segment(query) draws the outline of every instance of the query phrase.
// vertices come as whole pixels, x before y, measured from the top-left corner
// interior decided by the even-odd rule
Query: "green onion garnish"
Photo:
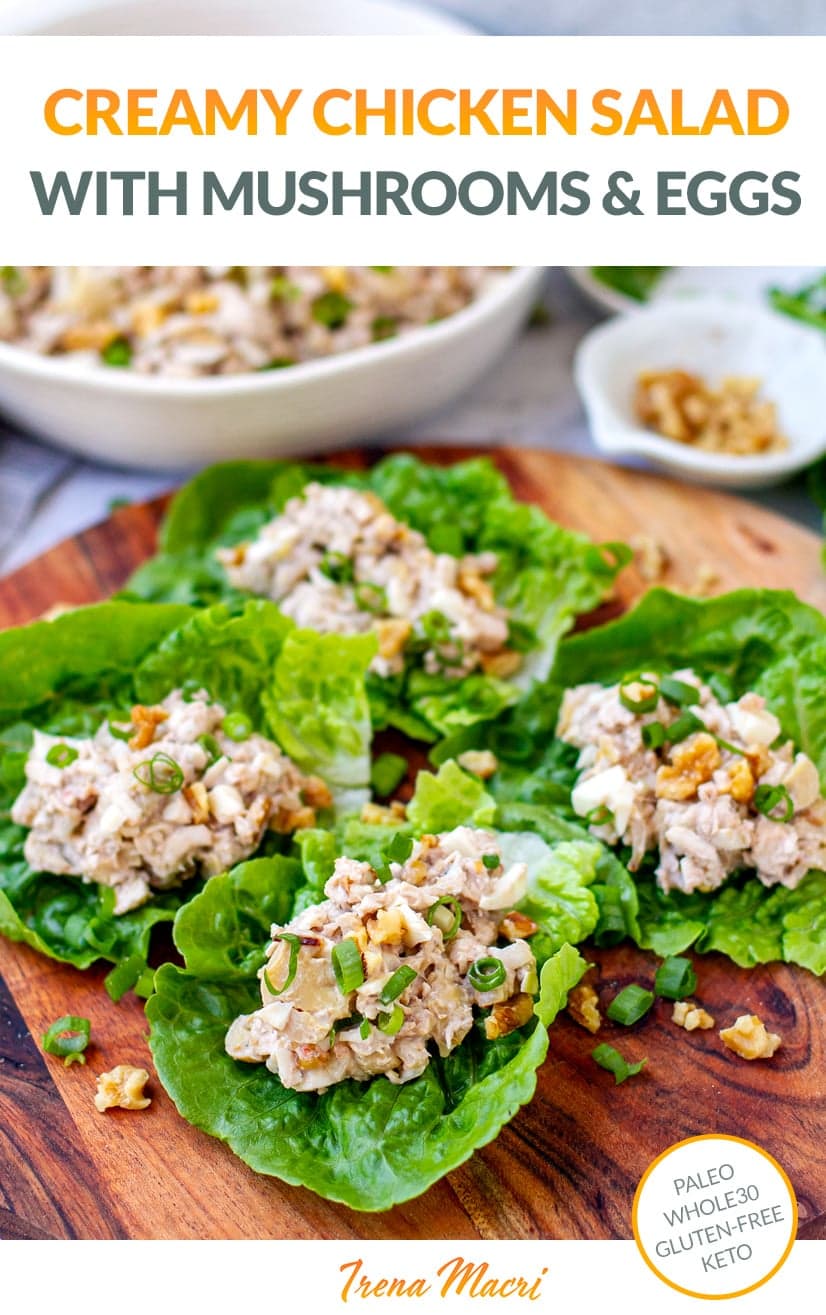
[[[746,756],[746,750],[737,746],[721,737],[719,735],[715,735],[714,737],[719,747],[739,756]]]
[[[133,775],[142,785],[156,793],[164,795],[172,794],[178,791],[184,783],[184,773],[179,764],[166,753],[159,752],[150,759],[138,764],[133,771]]]
[[[0,279],[3,283],[7,292],[13,296],[18,294],[25,290],[26,283],[18,268],[13,266],[0,266]]]
[[[462,919],[462,910],[460,902],[456,897],[446,895],[439,898],[427,911],[425,916],[427,924],[431,926],[435,924],[442,933],[443,942],[449,942],[455,937],[461,927]]]
[[[707,684],[719,702],[724,704],[733,701],[735,697],[735,692],[733,683],[730,677],[721,672],[716,672],[708,677]]]
[[[369,1038],[371,1027],[369,1020],[363,1019],[360,1025],[359,1030],[360,1037],[364,1040]]]
[[[624,988],[611,1002],[606,1011],[608,1018],[625,1026],[631,1026],[640,1020],[650,1009],[654,1002],[654,994],[650,991],[635,984],[631,984]]]
[[[667,957],[657,969],[654,986],[656,995],[673,1000],[682,1000],[693,993],[697,984],[697,977],[689,959],[682,957]]]
[[[501,866],[501,859],[499,855],[495,854],[484,854],[482,857],[483,866],[490,871],[494,871]]]
[[[203,749],[207,755],[207,767],[210,767],[223,756],[223,752],[218,742],[215,737],[209,734],[204,734],[198,737],[197,742]]]
[[[224,718],[221,724],[221,730],[232,742],[239,742],[248,738],[252,733],[252,724],[250,718],[242,713],[231,713]]]
[[[284,369],[292,366],[296,364],[295,358],[282,357],[273,358],[268,362],[258,367],[260,372]]]
[[[656,749],[662,747],[666,741],[668,732],[664,724],[658,721],[654,721],[643,725],[641,732],[643,742],[645,746],[652,749]]]
[[[608,825],[614,822],[614,813],[604,804],[596,806],[587,813],[584,818],[586,825],[591,826],[603,826]]]
[[[667,728],[666,737],[671,744],[679,743],[693,734],[706,730],[705,723],[692,712],[684,712]]]
[[[478,959],[471,965],[467,975],[472,986],[478,991],[483,993],[497,989],[506,981],[507,973],[504,965],[501,960],[492,956],[485,956]]]
[[[136,954],[130,956],[115,966],[104,979],[104,986],[113,1002],[118,1002],[131,988],[135,987],[146,967],[145,960],[142,955]]]
[[[386,860],[392,862],[404,863],[409,857],[413,848],[414,841],[412,836],[399,831],[384,848],[383,852]]]
[[[275,996],[282,994],[292,983],[296,976],[301,942],[300,937],[293,933],[283,932],[277,934],[273,939],[287,943],[290,947],[287,973],[284,981],[280,987],[275,987],[269,975],[269,968],[265,966],[263,975],[268,991]]]
[[[64,743],[60,743],[52,746],[46,754],[46,761],[49,765],[60,769],[64,769],[68,767],[77,760],[79,754],[77,749]]]
[[[372,765],[370,777],[372,790],[375,794],[382,797],[387,797],[394,791],[404,778],[407,772],[407,760],[400,755],[389,753],[383,753],[376,758]]]
[[[377,1019],[377,1025],[380,1030],[387,1035],[392,1036],[396,1035],[400,1030],[405,1020],[405,1014],[400,1005],[395,1004],[390,1013],[380,1012]]]
[[[354,565],[351,559],[341,552],[328,552],[319,563],[319,571],[332,581],[339,584],[352,583],[354,579]]]
[[[341,992],[346,995],[362,986],[365,980],[364,968],[360,951],[355,941],[351,938],[346,938],[333,947],[332,954],[332,961],[335,978]]]
[[[593,936],[595,942],[599,947],[616,945],[627,937],[627,928],[620,894],[615,886],[600,886],[593,888],[599,911],[599,920]]]
[[[131,363],[132,355],[132,348],[127,339],[121,336],[114,339],[102,349],[100,354],[103,361],[108,366],[121,368],[126,367]]]
[[[418,975],[415,970],[406,965],[401,965],[389,978],[380,992],[378,999],[380,1004],[386,1006],[398,999]]]
[[[647,679],[643,680],[638,675],[630,675],[623,678],[619,686],[619,699],[621,703],[627,710],[637,713],[643,713],[655,710],[659,699],[659,693],[657,685],[653,680]],[[632,694],[632,689],[638,692]]]
[[[377,615],[385,614],[387,610],[387,598],[386,591],[380,586],[366,582],[356,585],[354,592],[355,603],[362,610]]]
[[[210,698],[209,692],[205,689],[201,681],[192,678],[184,681],[181,691],[183,700],[189,703],[202,698],[209,702]]]
[[[393,271],[394,266],[370,266],[369,268],[375,272],[383,274],[387,274]]]
[[[371,330],[373,341],[382,341],[387,340],[396,336],[398,329],[398,322],[395,317],[387,316],[378,316],[372,321]]]
[[[697,687],[669,676],[665,676],[660,679],[659,688],[661,696],[670,703],[680,707],[686,707],[698,702],[700,695]]]
[[[128,719],[128,714],[124,714],[125,719],[121,722],[110,719],[108,722],[108,728],[109,732],[114,738],[125,742],[132,738],[135,731],[135,727]]]
[[[604,1043],[596,1047],[591,1053],[593,1060],[601,1067],[614,1075],[616,1086],[631,1077],[638,1074],[647,1062],[646,1058],[637,1063],[629,1064],[615,1048]]]
[[[783,823],[788,823],[794,816],[795,806],[787,788],[781,784],[776,785],[760,784],[755,791],[753,802],[757,811],[768,818]],[[779,807],[783,807],[783,812],[781,816],[775,816],[775,810]]]
[[[271,280],[270,287],[270,296],[272,300],[281,300],[290,301],[299,299],[301,296],[301,287],[282,275],[278,275]]]
[[[54,1022],[42,1037],[42,1045],[45,1052],[62,1058],[66,1067],[75,1062],[85,1064],[86,1059],[83,1053],[89,1044],[91,1028],[89,1019],[75,1016],[64,1016]]]
[[[435,644],[441,644],[451,640],[451,629],[450,622],[444,613],[437,610],[430,610],[419,618],[419,627],[425,638]]]
[[[316,298],[312,304],[312,316],[315,321],[333,330],[340,328],[345,324],[349,313],[352,308],[352,303],[347,297],[337,291],[329,291]]]

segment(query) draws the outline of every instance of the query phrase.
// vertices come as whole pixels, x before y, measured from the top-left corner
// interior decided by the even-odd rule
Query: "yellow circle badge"
[[[683,1140],[662,1153],[648,1168],[635,1193],[632,1216],[635,1241],[647,1265],[667,1284],[686,1295],[710,1299],[723,1299],[742,1295],[765,1283],[779,1270],[791,1251],[797,1228],[797,1202],[789,1178],[774,1158],[757,1145],[733,1136],[712,1134]]]

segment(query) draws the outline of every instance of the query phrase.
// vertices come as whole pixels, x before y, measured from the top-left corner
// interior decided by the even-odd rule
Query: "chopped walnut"
[[[293,831],[314,827],[316,822],[316,812],[311,806],[303,806],[297,809],[292,809],[285,807],[278,807],[270,821],[270,829],[280,834],[285,834]]]
[[[702,563],[699,567],[692,583],[687,590],[688,595],[696,597],[706,597],[713,594],[721,578],[719,572],[709,563]]]
[[[662,580],[666,573],[670,564],[670,556],[666,548],[654,538],[648,535],[636,535],[629,540],[630,546],[635,553],[636,563],[641,576],[647,583],[656,583]]]
[[[380,908],[373,919],[367,924],[368,934],[372,942],[376,944],[397,944],[403,940],[405,931],[399,910],[394,908],[388,910]]]
[[[744,1014],[736,1019],[735,1023],[729,1028],[720,1030],[719,1035],[726,1046],[744,1059],[751,1060],[772,1057],[782,1043],[780,1035],[768,1032],[764,1024],[758,1016]]]
[[[308,776],[301,789],[301,796],[304,803],[316,809],[323,809],[331,807],[333,803],[333,797],[327,784],[318,776]]]
[[[494,654],[481,654],[481,666],[486,675],[502,679],[506,679],[517,671],[522,666],[522,654],[507,649],[503,649],[499,652]]]
[[[149,1079],[147,1070],[128,1065],[118,1065],[113,1070],[99,1075],[97,1079],[97,1089],[94,1100],[97,1111],[104,1112],[111,1108],[120,1108],[130,1110],[143,1110],[151,1104],[151,1098],[144,1095],[144,1088]]]
[[[598,1004],[598,996],[596,991],[590,984],[579,984],[568,994],[567,1011],[575,1022],[594,1035],[600,1028],[602,1022]]]
[[[133,750],[142,750],[152,744],[158,726],[169,718],[169,712],[161,707],[154,707],[148,708],[141,705],[135,705],[131,710],[130,719],[136,731],[128,741],[129,748]]]
[[[728,792],[736,802],[744,804],[750,803],[753,797],[756,783],[747,759],[743,758],[731,765],[728,770]]]
[[[491,750],[468,750],[458,756],[457,760],[460,766],[469,772],[483,779],[487,779],[494,775],[499,765],[497,758]]]
[[[399,655],[403,650],[412,631],[412,624],[406,620],[396,618],[379,621],[375,627],[378,638],[379,657],[389,660]]]
[[[116,325],[108,320],[98,320],[72,325],[66,329],[60,339],[60,347],[67,352],[76,351],[96,351],[101,352],[115,340],[119,337],[119,331]]]
[[[462,566],[459,571],[458,576],[459,589],[464,593],[475,600],[486,611],[493,611],[496,605],[493,591],[491,585],[479,575],[478,571]]]
[[[715,1020],[707,1011],[692,1001],[675,1001],[672,1014],[672,1021],[689,1032],[698,1029],[711,1029],[715,1024]]]
[[[363,805],[360,816],[361,821],[369,825],[396,825],[406,819],[406,807],[400,800],[394,800],[387,807],[373,802],[367,802]]]
[[[760,398],[760,380],[733,376],[723,379],[717,387],[712,387],[700,377],[679,369],[643,371],[638,375],[635,402],[636,416],[649,428],[666,438],[708,451],[736,455],[750,455],[786,449],[788,442],[779,430],[776,405]]]
[[[701,731],[673,747],[670,764],[663,765],[657,770],[656,787],[656,797],[680,801],[693,797],[701,784],[710,780],[721,761],[720,749],[712,735]]]
[[[191,811],[193,824],[198,825],[208,822],[210,814],[209,796],[203,782],[197,781],[189,785],[184,786],[181,793],[189,806]]]
[[[494,1005],[491,1013],[485,1021],[485,1034],[487,1039],[494,1040],[507,1035],[527,1023],[534,1013],[534,1001],[530,994],[523,992],[502,1003]]]
[[[535,934],[539,928],[537,923],[527,916],[517,910],[513,910],[506,915],[500,926],[501,933],[510,940],[526,939]]]

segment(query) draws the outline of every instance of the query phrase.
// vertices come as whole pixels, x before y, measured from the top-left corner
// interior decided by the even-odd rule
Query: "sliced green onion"
[[[409,857],[413,848],[414,841],[412,836],[399,831],[383,849],[385,859],[392,862],[404,863]]]
[[[772,820],[787,823],[793,818],[795,810],[794,803],[787,788],[781,784],[776,785],[760,784],[755,791],[753,800],[756,810]],[[775,816],[775,810],[779,807],[783,807],[783,812],[781,816]]]
[[[683,1000],[695,991],[698,979],[691,963],[687,958],[674,956],[665,959],[656,971],[654,987],[656,995],[670,1000]]]
[[[708,685],[712,692],[719,701],[724,704],[733,701],[735,694],[734,686],[732,680],[728,676],[721,672],[715,672],[707,680]]]
[[[211,701],[209,691],[204,688],[203,683],[199,680],[193,678],[185,680],[181,689],[182,697],[184,701],[190,703],[203,697],[207,702]]]
[[[252,733],[252,724],[250,718],[242,713],[231,713],[224,718],[221,724],[221,730],[232,742],[240,742],[248,738]]]
[[[361,1039],[365,1040],[369,1038],[371,1027],[369,1020],[363,1019],[359,1028],[359,1032]]]
[[[386,613],[388,604],[386,591],[380,586],[366,582],[356,585],[354,592],[355,603],[362,610],[377,615]]]
[[[499,855],[495,854],[484,854],[482,857],[483,866],[490,871],[494,871],[501,866],[501,859]]]
[[[75,1016],[64,1016],[55,1021],[42,1036],[42,1045],[45,1052],[62,1058],[66,1067],[75,1062],[85,1064],[86,1059],[83,1053],[89,1044],[91,1028],[89,1019]]]
[[[436,925],[442,933],[443,942],[449,942],[455,937],[461,927],[462,919],[462,910],[460,902],[456,897],[446,895],[439,898],[427,911],[425,916],[428,926]]]
[[[207,767],[210,767],[223,756],[223,752],[216,738],[210,734],[204,734],[198,737],[197,742],[203,749],[207,755],[208,760]]]
[[[619,892],[615,886],[598,886],[592,888],[599,911],[599,920],[592,937],[598,947],[615,945],[625,939],[627,930],[623,907]]]
[[[283,275],[277,275],[271,280],[270,287],[270,298],[273,300],[280,300],[291,301],[300,299],[302,292],[301,288],[296,284]]]
[[[596,1047],[591,1053],[592,1059],[601,1067],[614,1075],[616,1085],[639,1073],[647,1062],[647,1058],[630,1065],[615,1048],[604,1043]]]
[[[131,988],[135,987],[146,967],[145,960],[142,955],[136,954],[130,956],[115,966],[104,979],[104,986],[109,996],[114,1002],[118,1002]]]
[[[378,316],[372,320],[371,330],[373,341],[383,341],[395,337],[398,331],[398,322],[395,317],[387,316]]]
[[[330,291],[319,296],[313,301],[311,313],[315,321],[333,330],[342,327],[346,322],[349,313],[352,308],[352,302],[344,295],[335,291]]]
[[[506,969],[501,960],[492,956],[485,956],[478,959],[471,965],[467,975],[472,987],[482,993],[494,990],[503,985],[507,977]]]
[[[715,735],[714,737],[719,747],[739,756],[746,756],[746,750],[737,746],[718,735]]]
[[[18,268],[13,266],[0,266],[0,278],[5,286],[7,292],[13,296],[18,294],[25,290],[26,283]]]
[[[664,724],[658,721],[653,721],[642,726],[641,734],[644,745],[649,748],[656,749],[662,747],[666,741],[668,732]]]
[[[285,979],[280,987],[275,987],[269,975],[269,967],[265,967],[263,975],[268,991],[273,995],[277,996],[285,992],[296,977],[301,940],[299,936],[293,933],[283,932],[277,934],[273,939],[287,943],[290,948],[287,972]]]
[[[606,1011],[608,1018],[625,1026],[632,1026],[648,1013],[654,1002],[654,993],[635,984],[630,984],[621,991],[611,1002]]]
[[[601,826],[608,825],[614,822],[614,813],[604,804],[600,804],[590,810],[583,818],[587,826]]]
[[[400,755],[389,753],[383,753],[376,758],[372,765],[370,777],[371,786],[375,794],[382,797],[387,797],[394,791],[404,778],[407,772],[408,765],[406,759]]]
[[[332,961],[335,978],[341,992],[346,995],[362,986],[365,980],[364,968],[360,951],[355,941],[351,938],[346,938],[333,947],[332,954]]]
[[[700,697],[699,690],[694,686],[670,676],[664,676],[660,678],[659,687],[661,696],[670,703],[680,707],[686,707],[697,703]]]
[[[172,794],[178,791],[184,783],[184,772],[178,763],[166,753],[159,752],[150,759],[138,764],[133,771],[133,775],[142,785],[156,793],[164,795]]]
[[[451,640],[451,629],[450,622],[444,613],[434,609],[422,615],[419,620],[419,627],[424,637],[433,643],[444,643]]]
[[[319,571],[332,581],[339,584],[352,583],[354,579],[354,565],[352,561],[346,554],[339,552],[328,552],[321,560],[319,564]]]
[[[401,965],[388,979],[381,991],[378,998],[380,1004],[386,1006],[398,999],[419,974],[407,965]]]
[[[374,271],[382,274],[386,274],[390,273],[394,270],[395,266],[370,266],[369,268]]]
[[[64,769],[68,767],[77,760],[79,754],[77,749],[64,743],[60,743],[52,746],[46,754],[46,761],[49,765],[60,769]]]
[[[297,363],[294,358],[282,357],[273,358],[268,362],[258,367],[258,370],[262,372],[266,371],[279,370],[293,366]]]
[[[645,713],[656,709],[659,698],[659,692],[656,682],[650,679],[644,679],[636,675],[630,675],[623,678],[619,686],[619,699],[623,707],[630,711],[637,713]],[[633,688],[637,693],[630,693]]]
[[[128,714],[125,714],[125,720],[121,722],[109,718],[108,725],[109,732],[114,738],[125,742],[132,738],[135,733],[135,727],[128,719]]]
[[[679,743],[695,733],[706,730],[705,723],[692,712],[683,712],[667,729],[667,740],[672,744]]]
[[[395,1004],[391,1012],[387,1013],[383,1012],[378,1013],[377,1025],[380,1030],[387,1035],[392,1036],[396,1035],[401,1029],[405,1020],[405,1014],[400,1005]]]
[[[120,336],[115,338],[102,349],[100,354],[104,363],[111,367],[123,368],[130,365],[132,358],[132,347],[125,337]]]

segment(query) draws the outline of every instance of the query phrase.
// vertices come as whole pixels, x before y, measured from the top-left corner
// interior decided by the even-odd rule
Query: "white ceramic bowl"
[[[661,305],[616,318],[591,331],[581,342],[575,361],[575,377],[597,446],[608,456],[637,456],[682,478],[729,487],[754,488],[778,483],[826,453],[826,346],[822,334],[768,311],[735,302],[710,298]],[[637,376],[642,370],[674,368],[696,373],[714,384],[730,374],[761,379],[761,395],[777,404],[779,426],[790,444],[785,451],[756,456],[732,456],[708,452],[658,436],[641,425],[634,415],[633,398]]]
[[[125,466],[157,468],[181,467],[232,457],[260,457],[314,451],[397,431],[444,407],[481,376],[506,349],[535,303],[545,272],[541,267],[521,267],[491,274],[489,283],[468,306],[439,322],[392,339],[280,371],[194,379],[172,379],[74,363],[70,357],[44,357],[9,344],[0,344],[0,413],[26,431],[90,457]]]
[[[647,302],[643,303],[607,285],[595,277],[591,266],[569,266],[566,273],[593,304],[612,313],[636,312],[648,305],[659,304],[664,301],[685,300],[711,296],[723,299],[743,301],[765,308],[769,306],[769,290],[774,287],[794,290],[817,279],[823,268],[783,266],[753,266],[731,267],[675,266],[667,269],[653,287]]]

